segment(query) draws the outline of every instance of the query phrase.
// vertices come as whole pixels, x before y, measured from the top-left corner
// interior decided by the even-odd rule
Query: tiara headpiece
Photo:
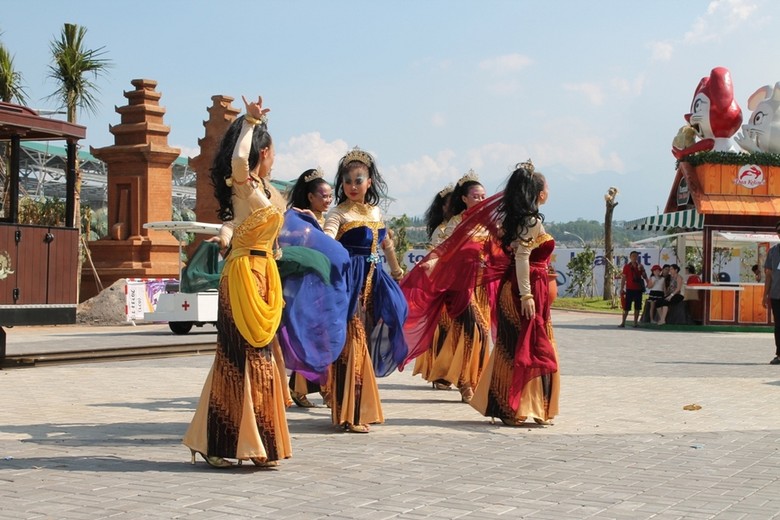
[[[524,169],[528,174],[532,174],[535,172],[535,168],[530,158],[527,161],[519,163],[518,167]]]
[[[349,162],[356,161],[360,162],[370,168],[373,163],[373,160],[370,154],[360,149],[356,146],[349,152],[344,156],[342,160],[342,164],[348,164]]]
[[[470,181],[479,182],[479,176],[475,173],[473,169],[471,169],[457,181],[457,185],[460,186]]]
[[[440,197],[444,197],[454,191],[454,184],[450,183],[437,193]]]
[[[324,177],[323,173],[319,167],[309,174],[304,177],[304,182],[308,183],[318,178],[322,178]]]

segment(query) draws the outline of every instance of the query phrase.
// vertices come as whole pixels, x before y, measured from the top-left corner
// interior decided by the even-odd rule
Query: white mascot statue
[[[745,152],[757,152],[780,153],[780,81],[773,86],[769,85],[760,88],[749,97],[747,106],[752,112],[747,124],[742,125],[742,130],[734,139]]]

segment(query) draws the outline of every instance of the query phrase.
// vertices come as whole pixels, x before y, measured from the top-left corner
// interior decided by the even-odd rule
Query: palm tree
[[[84,40],[87,28],[73,24],[65,23],[62,31],[58,40],[53,40],[50,44],[53,62],[49,67],[49,77],[54,79],[60,87],[48,97],[58,99],[60,103],[59,108],[67,109],[67,120],[71,123],[77,123],[77,109],[80,108],[94,114],[97,110],[98,102],[95,96],[98,90],[97,86],[91,79],[95,79],[104,74],[112,66],[110,60],[104,59],[105,47],[101,47],[97,49],[86,49]]]
[[[27,96],[22,83],[22,74],[14,68],[13,57],[0,41],[0,100],[4,102],[16,102],[23,105],[27,103]],[[8,187],[8,179],[6,174],[7,170],[8,150],[5,143],[0,143],[0,177],[2,177],[3,194],[2,204],[0,207],[4,216],[8,214],[6,210]]]
[[[87,31],[85,27],[74,24],[65,23],[59,38],[50,43],[53,61],[49,68],[49,76],[59,84],[59,88],[48,97],[60,100],[59,108],[66,108],[68,122],[77,123],[77,108],[92,113],[97,111],[98,102],[95,95],[99,89],[93,81],[106,72],[111,66],[111,62],[103,57],[105,53],[105,47],[94,49],[86,49],[84,39]],[[80,206],[81,172],[77,163],[75,186],[75,211],[74,220],[81,234],[82,227]],[[81,262],[78,262],[77,287],[79,292],[81,279]],[[83,240],[79,240],[80,252]]]
[[[22,105],[26,105],[27,101],[27,96],[22,83],[22,73],[14,69],[13,57],[0,41],[0,100],[4,102],[16,102]]]

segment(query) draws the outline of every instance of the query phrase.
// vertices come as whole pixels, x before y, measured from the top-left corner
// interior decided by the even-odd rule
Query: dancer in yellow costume
[[[455,186],[451,183],[437,193],[425,214],[424,218],[429,239],[431,249],[437,246],[446,239],[447,226],[452,216],[449,203]],[[450,389],[450,383],[443,380],[437,381],[430,378],[433,364],[441,349],[452,321],[444,308],[440,316],[438,326],[434,334],[430,348],[416,358],[413,371],[413,375],[419,374],[437,389]]]
[[[486,290],[478,279],[470,302],[467,308],[457,316],[452,317],[446,332],[436,340],[440,345],[431,365],[427,380],[436,382],[438,388],[444,389],[454,384],[460,391],[464,403],[470,401],[488,358],[490,342],[490,307]],[[445,239],[453,233],[468,212],[477,206],[485,197],[485,191],[474,172],[470,171],[459,179],[452,195],[450,206],[453,216],[449,221],[443,233]],[[486,232],[473,234],[474,241],[484,241],[489,237]]]
[[[262,106],[262,97],[256,103],[245,100],[246,115],[237,119],[226,131],[212,169],[212,179],[220,206],[219,215],[225,224],[220,234],[221,247],[231,246],[221,277],[219,293],[217,348],[214,362],[205,383],[197,409],[183,441],[192,451],[193,461],[198,452],[211,467],[226,468],[235,464],[227,459],[248,460],[261,467],[276,467],[278,460],[290,457],[292,453],[285,412],[289,397],[282,360],[274,338],[281,319],[283,303],[281,284],[274,254],[274,245],[283,221],[281,210],[270,201],[274,198],[267,182],[274,159],[274,147],[266,126],[266,110]]]

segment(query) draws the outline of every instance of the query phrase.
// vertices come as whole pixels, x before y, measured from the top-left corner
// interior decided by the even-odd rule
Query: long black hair
[[[539,221],[544,222],[544,215],[539,212],[538,198],[540,193],[544,190],[545,178],[540,172],[535,171],[533,165],[529,161],[517,165],[507,181],[503,197],[497,210],[502,219],[502,245],[507,249],[514,240],[522,236]]]
[[[211,178],[214,192],[219,204],[218,215],[221,221],[228,221],[233,220],[232,189],[226,182],[232,175],[232,159],[235,146],[241,131],[244,115],[234,120],[225,133],[215,155],[211,171]],[[271,136],[268,132],[266,124],[262,123],[253,127],[252,143],[248,160],[250,172],[256,167],[260,159],[260,150],[270,146],[272,142]]]
[[[474,180],[468,180],[461,183],[457,184],[451,196],[450,203],[451,215],[458,215],[467,209],[466,203],[463,201],[463,197],[467,196],[471,188],[475,186],[482,186],[481,182]]]
[[[292,189],[288,195],[287,208],[293,207],[301,209],[310,209],[311,205],[308,195],[316,192],[319,186],[328,183],[321,177],[316,177],[309,181],[305,180],[307,176],[314,174],[319,170],[316,169],[308,169],[300,175]]]
[[[449,207],[453,191],[450,188],[443,197],[439,191],[424,214],[424,221],[426,224],[426,230],[428,238],[431,239],[434,232],[442,222],[451,218],[452,214]]]
[[[387,193],[387,186],[385,182],[382,178],[376,166],[376,162],[372,156],[366,152],[356,148],[347,154],[340,160],[334,184],[336,204],[340,204],[349,199],[343,189],[343,178],[358,168],[362,167],[368,169],[368,177],[373,181],[367,191],[364,202],[370,205],[376,206]],[[356,151],[360,153],[367,164],[360,160],[355,160],[354,158]]]

